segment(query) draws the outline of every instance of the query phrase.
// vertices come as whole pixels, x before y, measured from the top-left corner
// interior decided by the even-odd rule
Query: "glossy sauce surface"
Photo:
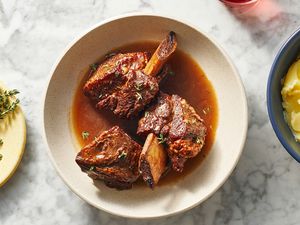
[[[218,120],[218,112],[216,96],[212,86],[202,70],[196,62],[188,55],[181,50],[177,49],[168,62],[173,73],[168,76],[161,85],[160,91],[170,94],[176,94],[186,99],[190,105],[194,107],[196,111],[203,119],[208,129],[205,145],[197,157],[190,159],[185,165],[183,173],[177,173],[173,171],[169,172],[165,177],[161,179],[158,185],[168,184],[182,178],[188,174],[201,164],[202,160],[206,157],[213,144]],[[80,145],[82,147],[90,142],[100,133],[110,128],[115,125],[119,125],[123,129],[134,139],[142,144],[144,140],[140,139],[135,133],[136,132],[138,119],[132,120],[120,119],[114,116],[112,112],[103,110],[101,111],[96,110],[93,104],[87,97],[83,95],[82,89],[83,85],[88,78],[90,73],[87,68],[87,72],[79,85],[75,94],[71,111],[71,124],[75,138]],[[145,51],[154,52],[159,43],[157,42],[139,42],[120,47],[110,52],[123,52],[121,53],[140,51]],[[82,138],[82,131],[87,131],[90,136],[86,139]],[[101,63],[106,57],[101,57],[98,62]]]

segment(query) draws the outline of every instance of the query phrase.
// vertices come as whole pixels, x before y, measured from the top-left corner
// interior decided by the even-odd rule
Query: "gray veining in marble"
[[[235,16],[216,0],[166,0],[162,1],[148,0],[80,0],[49,1],[35,0],[0,0],[0,78],[8,85],[22,91],[20,96],[27,120],[28,132],[28,140],[24,157],[16,174],[0,191],[0,225],[22,224],[26,225],[45,224],[70,224],[74,225],[91,224],[113,225],[118,224],[169,224],[192,225],[196,224],[211,225],[293,225],[300,224],[300,186],[299,165],[284,150],[275,136],[268,120],[265,95],[267,78],[271,63],[280,45],[300,24],[300,2],[296,0],[262,0],[267,5],[264,10],[257,10],[250,15],[242,18]],[[149,221],[139,221],[112,216],[88,205],[69,190],[58,176],[49,161],[41,134],[41,97],[48,78],[50,69],[55,60],[69,42],[83,31],[92,25],[109,17],[125,13],[138,11],[159,13],[176,16],[197,25],[216,39],[234,60],[243,80],[248,98],[250,122],[247,142],[239,164],[229,179],[219,191],[203,204],[185,213],[173,217]]]

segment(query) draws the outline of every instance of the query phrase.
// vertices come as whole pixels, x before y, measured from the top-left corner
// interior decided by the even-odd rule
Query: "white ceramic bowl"
[[[189,209],[201,203],[213,194],[227,179],[235,167],[243,149],[247,131],[247,105],[243,86],[234,65],[218,44],[201,31],[193,26],[174,19],[153,15],[144,15],[137,14],[123,16],[104,21],[90,29],[72,43],[66,50],[54,66],[45,96],[44,109],[44,122],[45,136],[49,146],[49,154],[59,174],[73,192],[92,205],[107,212],[117,215],[134,218],[155,218],[175,214]],[[175,31],[177,36],[179,48],[191,55],[201,66],[216,91],[219,110],[219,120],[214,144],[210,153],[203,163],[190,174],[175,184],[158,187],[153,191],[147,188],[135,188],[125,191],[118,191],[110,189],[103,185],[96,187],[88,176],[80,170],[75,161],[76,152],[69,122],[69,114],[75,90],[81,78],[79,74],[102,55],[114,48],[133,42],[145,40],[161,40],[169,30]]]

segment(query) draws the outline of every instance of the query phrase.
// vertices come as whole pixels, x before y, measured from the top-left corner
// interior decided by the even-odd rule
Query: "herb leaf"
[[[117,157],[120,159],[125,159],[127,157],[127,153],[124,151],[122,151],[120,155]]]
[[[137,101],[138,100],[142,100],[143,98],[141,94],[142,93],[136,92]]]
[[[5,116],[11,112],[13,112],[16,108],[20,101],[18,100],[20,99],[13,99],[14,96],[19,93],[19,91],[15,89],[11,90],[5,90],[5,91],[0,88],[0,119],[4,119]]]
[[[15,89],[11,90],[4,90],[0,88],[0,120],[6,118],[4,117],[15,110],[20,102],[20,100],[16,98],[15,99],[15,95],[19,94],[19,91]],[[0,148],[4,143],[4,142],[2,138],[0,138]],[[3,156],[4,155],[0,154],[0,161],[2,160]]]
[[[207,115],[210,111],[211,110],[210,107],[206,107],[202,110],[205,115]]]
[[[109,53],[105,55],[105,58],[108,59],[116,55],[118,53],[113,52],[111,53]]]
[[[201,142],[201,138],[200,137],[196,137],[195,139],[195,143],[200,144]]]
[[[153,91],[154,89],[155,88],[153,84],[150,84],[150,91]]]
[[[90,135],[88,131],[83,131],[82,133],[82,137],[85,141],[89,136]]]
[[[141,91],[143,87],[143,84],[139,83],[137,83],[135,84],[135,88],[137,91]]]
[[[171,70],[169,71],[169,75],[174,76],[175,74],[175,72]]]
[[[115,74],[116,79],[117,78],[120,76],[120,72],[119,71],[115,71],[114,76]]]
[[[96,63],[94,63],[90,65],[90,67],[91,71],[95,72],[97,69],[99,65]]]
[[[159,144],[162,144],[166,142],[166,138],[163,136],[164,135],[160,133],[158,138],[157,138],[159,142]]]
[[[6,90],[4,91],[4,95],[8,97],[9,96],[13,96],[20,93],[17,89],[12,89],[14,90]]]

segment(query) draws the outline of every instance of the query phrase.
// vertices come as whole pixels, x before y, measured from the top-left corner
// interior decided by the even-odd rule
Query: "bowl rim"
[[[109,17],[87,28],[83,32],[79,32],[74,39],[67,44],[67,45],[58,56],[54,62],[49,73],[42,98],[42,102],[41,106],[42,110],[42,133],[43,139],[46,144],[47,153],[52,165],[66,186],[75,194],[90,205],[112,215],[133,219],[153,219],[170,217],[187,211],[199,205],[208,199],[220,189],[228,179],[237,165],[243,152],[247,136],[248,128],[248,104],[244,85],[238,71],[231,58],[223,48],[212,37],[201,29],[196,25],[188,21],[177,16],[161,13],[155,13],[141,12],[124,13],[116,16]],[[226,174],[217,186],[206,196],[201,200],[185,208],[169,213],[161,213],[157,216],[139,216],[123,214],[122,212],[114,212],[106,209],[92,202],[79,192],[67,182],[67,179],[62,171],[61,171],[52,155],[46,135],[45,118],[45,105],[49,86],[53,75],[60,62],[68,51],[83,37],[95,29],[105,24],[113,21],[130,17],[138,17],[141,16],[147,16],[168,19],[181,23],[195,30],[208,38],[218,49],[225,57],[228,63],[233,70],[234,76],[237,81],[242,94],[243,104],[242,106],[245,113],[244,124],[244,128],[241,132],[242,136],[238,154],[235,161],[233,162],[228,174]]]
[[[275,78],[274,74],[276,69],[278,65],[278,63],[283,54],[285,53],[289,46],[291,41],[292,41],[297,38],[300,34],[300,27],[298,27],[288,38],[281,46],[278,52],[275,57],[270,70],[269,75],[267,86],[267,108],[270,121],[272,125],[274,131],[277,137],[283,146],[286,150],[296,161],[300,163],[300,154],[297,153],[285,139],[282,134],[280,129],[276,122],[275,117],[273,110],[272,97],[271,93],[272,89],[272,84]]]

